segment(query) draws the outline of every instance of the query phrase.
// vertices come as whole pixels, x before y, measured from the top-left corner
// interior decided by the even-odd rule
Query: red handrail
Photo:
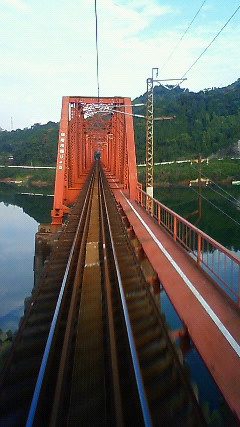
[[[158,224],[165,228],[169,234],[173,237],[174,241],[179,242],[187,251],[196,262],[200,266],[212,276],[216,281],[233,299],[240,307],[240,259],[232,252],[172,210],[157,200],[148,195],[145,191],[142,190],[142,185],[138,183],[137,190],[137,201],[141,206],[145,208],[148,213],[158,221]]]

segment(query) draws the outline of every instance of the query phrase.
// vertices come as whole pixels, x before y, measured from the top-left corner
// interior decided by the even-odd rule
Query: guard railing
[[[201,267],[215,280],[236,303],[240,306],[240,259],[232,252],[213,239],[195,226],[160,202],[148,195],[142,188],[141,184],[137,185],[137,201],[141,206],[145,208],[148,213],[157,220],[158,224],[160,225],[172,236],[173,240],[180,243],[196,262]]]

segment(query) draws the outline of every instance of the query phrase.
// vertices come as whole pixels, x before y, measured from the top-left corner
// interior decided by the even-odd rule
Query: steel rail
[[[106,379],[109,385],[107,395],[111,402],[108,412],[118,427],[124,425],[126,401],[122,387],[121,368],[121,352],[118,345],[118,337],[115,322],[120,313],[126,339],[125,343],[129,356],[129,370],[133,375],[133,382],[139,417],[146,427],[150,427],[154,424],[147,396],[148,391],[144,386],[145,377],[137,349],[131,317],[124,290],[125,284],[121,271],[121,259],[115,241],[115,233],[118,242],[119,223],[115,222],[116,208],[112,209],[112,195],[104,173],[97,167],[91,177],[91,184],[88,189],[79,220],[77,224],[73,242],[61,286],[39,372],[28,415],[26,427],[31,427],[43,417],[47,416],[51,427],[57,426],[63,423],[63,410],[69,418],[70,412],[68,398],[70,389],[74,386],[75,372],[72,366],[72,355],[76,350],[72,338],[75,333],[77,310],[81,296],[81,287],[83,276],[82,268],[85,255],[85,249],[88,238],[89,222],[93,215],[99,215],[99,262],[101,266],[99,273],[103,278],[101,284],[104,312],[104,332],[106,347],[107,376],[102,377],[103,384]],[[93,199],[96,208],[96,195],[98,194],[98,214],[91,209]],[[64,328],[58,338],[59,328],[59,318],[62,326],[64,319]],[[56,341],[62,343],[58,346],[57,359],[55,353]],[[73,400],[72,408],[80,403],[77,396],[77,401]],[[53,386],[50,395],[46,394],[49,385]],[[49,410],[46,415],[45,403],[49,403]],[[75,379],[83,380],[83,372]],[[53,359],[58,361],[53,366]],[[78,327],[82,325],[78,319]],[[165,338],[169,348],[169,340]],[[155,317],[159,317],[157,312]],[[63,319],[63,310],[65,314]]]
[[[26,310],[23,318],[22,318],[18,329],[18,333],[12,344],[11,349],[11,351],[8,357],[8,362],[9,364],[12,360],[13,355],[21,338],[23,332],[26,326],[28,320],[31,315],[33,310],[34,310],[36,303],[41,292],[41,288],[38,284],[35,290],[35,288],[34,287],[31,303]],[[0,389],[4,380],[8,364],[6,363],[3,369],[1,370],[0,375]],[[41,279],[41,283],[47,277],[51,264],[48,264],[47,268],[44,269]],[[57,242],[55,247],[55,251],[51,254],[51,261],[54,261],[56,258],[56,250],[59,246],[59,242]],[[61,237],[66,235],[66,230],[65,228],[62,232]]]
[[[118,283],[125,322],[132,360],[135,376],[137,387],[139,397],[142,410],[143,419],[146,427],[151,427],[152,425],[151,417],[147,399],[141,373],[139,362],[138,358],[131,325],[124,293],[120,272],[112,233],[110,221],[106,200],[105,200],[106,212],[106,217],[109,230],[109,235],[113,254],[116,271],[118,280]],[[103,198],[105,199],[105,194]]]
[[[102,241],[103,259],[104,279],[106,294],[106,300],[108,319],[108,324],[111,360],[112,374],[113,387],[114,393],[114,399],[116,415],[116,425],[120,426],[124,425],[123,418],[123,412],[120,385],[118,363],[117,351],[116,344],[116,337],[114,325],[113,310],[111,294],[111,287],[109,273],[110,268],[109,261],[107,256],[106,243],[106,233],[104,225],[104,214],[103,209],[106,213],[107,208],[105,203],[104,194],[103,183],[100,177],[99,186],[100,210],[101,233]]]
[[[74,319],[74,312],[76,307],[77,301],[77,295],[81,281],[81,274],[82,264],[85,253],[85,246],[88,230],[89,224],[90,210],[89,205],[91,201],[92,197],[93,189],[93,185],[90,185],[90,188],[88,200],[86,204],[87,213],[86,216],[82,214],[79,222],[79,226],[82,227],[82,222],[84,219],[84,228],[81,237],[80,247],[79,251],[76,255],[78,258],[76,270],[74,280],[73,287],[68,315],[63,344],[57,378],[55,392],[51,414],[50,423],[51,427],[58,426],[59,416],[59,409],[61,406],[61,402],[63,390],[63,386],[64,380],[66,376],[66,369],[67,361],[69,354],[70,350],[73,327]],[[90,183],[93,184],[93,181]]]
[[[84,204],[73,242],[70,252],[65,272],[59,294],[49,333],[42,360],[33,396],[29,411],[27,420],[26,427],[32,427],[34,422],[40,395],[45,373],[48,361],[57,324],[59,314],[68,277],[73,259],[75,248],[79,233],[87,206],[90,194],[91,189],[91,184],[88,189],[87,196],[85,199]],[[91,183],[93,183],[93,176],[92,174]]]

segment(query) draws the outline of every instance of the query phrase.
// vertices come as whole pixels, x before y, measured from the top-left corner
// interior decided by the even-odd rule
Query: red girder
[[[117,186],[124,189],[132,199],[136,199],[137,173],[135,149],[131,102],[130,98],[117,97],[109,98],[77,97],[63,97],[62,104],[62,110],[59,135],[55,184],[54,202],[52,213],[52,225],[61,225],[64,214],[69,212],[69,206],[76,200],[94,160],[94,153],[99,150],[101,154],[101,162],[111,179],[111,186]]]

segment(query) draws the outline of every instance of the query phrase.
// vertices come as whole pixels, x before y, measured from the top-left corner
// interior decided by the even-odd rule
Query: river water
[[[0,269],[1,273],[0,280],[0,328],[5,331],[9,330],[16,331],[24,309],[24,299],[30,295],[33,285],[33,269],[35,236],[39,223],[49,223],[53,198],[47,194],[52,194],[53,189],[38,189],[36,192],[45,195],[29,195],[20,193],[36,193],[33,189],[25,189],[0,183]],[[198,225],[205,232],[235,253],[240,257],[240,187],[223,187],[223,191],[218,187],[213,186],[213,188],[203,188],[202,218]],[[191,373],[192,382],[197,383],[200,401],[209,406],[211,412],[220,407],[221,396],[201,360],[201,359],[193,345],[191,350],[184,355],[184,359]],[[158,188],[154,188],[154,197],[183,216],[187,215],[196,210],[198,205],[197,188],[179,187]],[[178,316],[164,292],[160,292],[161,306],[166,316],[166,320],[170,325],[172,330],[179,329],[182,325]],[[194,223],[196,216],[189,219]],[[221,212],[225,212],[227,216]]]
[[[202,217],[196,226],[230,250],[240,258],[240,186],[221,186],[213,185],[202,188]],[[190,371],[192,381],[197,384],[199,396],[199,400],[203,406],[208,407],[211,414],[211,421],[209,425],[215,426],[228,426],[232,425],[230,421],[226,421],[223,414],[225,410],[222,397],[206,368],[196,348],[192,345],[191,350],[184,354],[184,359]],[[197,187],[172,186],[173,187],[158,187],[154,188],[154,197],[176,212],[185,217],[198,209],[198,191]],[[165,314],[167,321],[173,330],[180,328],[182,324],[178,316],[164,291],[161,294],[161,306]],[[193,215],[187,219],[194,224],[199,215]]]
[[[30,189],[24,189],[18,188],[5,184],[0,184],[0,269],[1,273],[0,280],[0,328],[5,331],[9,330],[16,331],[20,318],[23,314],[24,304],[24,299],[30,295],[33,285],[33,268],[35,245],[35,234],[38,230],[38,223],[50,222],[50,211],[52,207],[52,197],[20,194],[24,190],[30,192],[34,190]],[[43,189],[46,194],[47,189]],[[39,193],[43,192],[40,189]]]

